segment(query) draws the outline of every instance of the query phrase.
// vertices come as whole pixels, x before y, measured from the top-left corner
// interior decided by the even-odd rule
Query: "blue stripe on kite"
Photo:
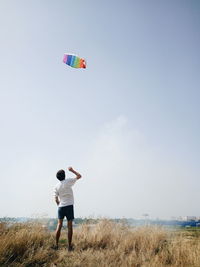
[[[71,65],[71,61],[72,57],[73,56],[69,55],[67,57],[67,62],[66,63],[67,65]]]
[[[73,67],[74,67],[74,63],[76,56],[73,56],[72,54],[71,64],[69,64]]]

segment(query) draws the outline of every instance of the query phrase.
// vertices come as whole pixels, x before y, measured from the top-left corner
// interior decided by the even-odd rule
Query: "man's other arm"
[[[58,192],[56,188],[54,190],[54,198],[57,205],[59,205],[60,201],[59,202]]]
[[[55,196],[55,201],[57,204],[58,206],[60,202],[58,196]]]

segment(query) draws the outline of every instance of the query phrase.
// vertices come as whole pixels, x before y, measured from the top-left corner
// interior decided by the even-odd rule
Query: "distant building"
[[[181,222],[188,221],[200,221],[200,217],[194,216],[181,216],[177,217],[171,217],[172,222],[173,220],[176,221],[181,221],[179,222],[183,221]]]
[[[181,216],[180,216],[176,219],[179,221],[185,221],[185,217]]]
[[[186,221],[196,221],[197,219],[197,217],[195,216],[186,216]]]

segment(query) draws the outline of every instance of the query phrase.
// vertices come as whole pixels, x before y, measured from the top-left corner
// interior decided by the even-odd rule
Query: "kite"
[[[86,68],[86,64],[85,59],[79,57],[75,55],[69,54],[64,54],[63,61],[66,64],[74,68]]]

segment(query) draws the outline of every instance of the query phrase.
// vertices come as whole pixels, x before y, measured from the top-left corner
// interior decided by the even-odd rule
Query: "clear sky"
[[[200,215],[199,209],[200,197],[199,191],[200,185],[200,104],[200,0],[170,0],[166,1],[154,0],[125,0],[121,1],[91,0],[42,0],[0,0],[0,187],[0,216],[29,216],[45,214],[56,218],[56,207],[52,194],[54,186],[58,181],[55,177],[57,170],[72,166],[82,173],[83,178],[74,186],[75,202],[75,216],[141,217],[145,212],[151,217],[170,218],[171,216]],[[65,52],[73,53],[86,58],[87,70],[70,68],[61,62]]]

